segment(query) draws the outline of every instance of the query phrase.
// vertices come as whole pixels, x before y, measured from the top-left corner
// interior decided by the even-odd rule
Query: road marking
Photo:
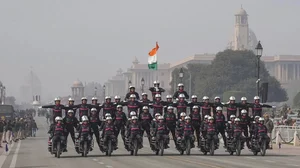
[[[1,155],[0,158],[0,168],[2,168],[3,165],[7,157],[10,153],[11,149],[12,150],[15,143],[10,144],[12,145],[8,145],[9,149],[8,153],[7,151],[6,153],[5,149],[4,150]],[[6,148],[5,147],[6,143],[2,143],[5,144],[4,147],[2,148]]]
[[[105,163],[101,162],[97,162],[102,165]]]
[[[92,160],[97,162],[98,160],[99,159],[94,159]]]
[[[202,163],[200,162],[196,162],[189,160],[185,159],[181,159],[177,157],[175,158],[176,157],[166,156],[165,157],[173,160],[182,161],[183,164],[185,162],[195,164],[202,166],[204,166],[212,168],[221,168],[223,167],[216,166],[209,164]]]
[[[299,167],[300,165],[291,164],[287,164],[290,166]]]
[[[108,165],[104,166],[107,168],[114,168],[112,166]]]
[[[17,147],[13,155],[12,162],[11,160],[10,168],[15,168],[16,166],[17,159],[19,151],[21,145],[21,141],[18,141]]]
[[[246,157],[245,158],[251,159],[255,159],[257,158],[251,157]]]
[[[267,160],[263,160],[266,162],[273,163],[275,161]]]

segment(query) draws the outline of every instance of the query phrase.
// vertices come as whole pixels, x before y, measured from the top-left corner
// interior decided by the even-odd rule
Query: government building
[[[200,63],[201,64],[210,64],[215,58],[216,54],[205,53],[203,54],[196,54],[192,56],[189,56],[177,62],[165,64],[158,64],[159,69],[157,71],[149,70],[147,64],[142,64],[135,58],[132,63],[132,66],[122,73],[122,70],[118,70],[116,76],[113,77],[105,83],[106,89],[106,94],[112,96],[117,95],[124,96],[128,91],[129,84],[135,86],[138,92],[143,91],[149,93],[148,88],[153,85],[153,81],[159,80],[163,88],[170,92],[171,86],[168,84],[171,80],[171,74],[174,69],[184,67],[188,64]],[[262,56],[261,60],[265,62],[266,67],[270,74],[272,76],[276,77],[282,85],[282,86],[287,89],[290,103],[294,97],[300,90],[299,86],[300,82],[300,55],[276,55],[274,56]],[[228,44],[227,49],[238,50],[255,50],[256,45],[258,42],[254,32],[249,28],[247,12],[241,7],[239,11],[235,15],[235,21],[233,37]],[[143,84],[141,78],[143,78],[145,82]]]

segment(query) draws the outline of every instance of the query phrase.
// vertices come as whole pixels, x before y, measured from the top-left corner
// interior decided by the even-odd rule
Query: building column
[[[296,80],[296,64],[293,64],[292,68],[293,66],[293,80]]]
[[[286,77],[285,78],[287,82],[288,80],[288,64],[285,64],[285,68],[286,66],[285,71],[286,69],[285,73]]]

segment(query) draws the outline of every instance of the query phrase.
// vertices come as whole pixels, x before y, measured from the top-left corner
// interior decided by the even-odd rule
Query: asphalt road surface
[[[8,154],[2,154],[0,160],[0,167],[2,164],[2,168],[85,168],[89,167],[110,168],[193,168],[245,168],[295,168],[300,167],[300,148],[296,149],[295,148],[291,149],[281,150],[276,149],[272,150],[268,150],[266,156],[255,156],[247,149],[242,150],[241,156],[231,156],[222,148],[221,148],[215,152],[215,156],[204,156],[198,149],[193,149],[190,156],[184,155],[179,155],[178,151],[174,149],[173,141],[171,141],[170,149],[166,150],[164,156],[156,156],[150,149],[146,137],[144,140],[144,148],[139,151],[139,156],[130,156],[128,152],[123,148],[122,140],[119,140],[119,149],[113,153],[111,157],[106,156],[96,148],[85,158],[75,152],[71,139],[68,140],[68,153],[63,153],[60,159],[56,158],[47,151],[47,142],[48,136],[46,133],[48,129],[48,126],[44,118],[36,118],[39,129],[36,137],[27,139],[13,144]]]

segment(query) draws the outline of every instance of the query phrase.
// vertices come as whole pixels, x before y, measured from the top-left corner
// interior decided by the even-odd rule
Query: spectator
[[[267,114],[264,115],[265,121],[264,119],[264,124],[267,128],[268,136],[270,137],[271,141],[271,142],[270,145],[271,143],[270,149],[272,149],[272,132],[274,128],[274,124],[273,124],[272,120],[269,119],[269,115]]]
[[[0,148],[2,148],[2,144],[1,146],[2,142],[2,139],[5,125],[4,119],[3,121],[1,118],[0,123]]]
[[[35,137],[36,136],[36,132],[38,129],[37,125],[35,121],[36,120],[32,120],[32,136]]]

